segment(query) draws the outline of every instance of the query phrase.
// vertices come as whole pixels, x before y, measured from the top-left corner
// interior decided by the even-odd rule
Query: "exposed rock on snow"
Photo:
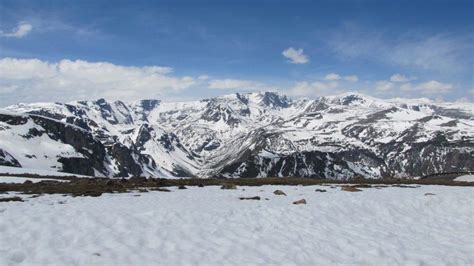
[[[163,102],[156,100],[144,100],[135,102],[109,101],[105,100],[56,103],[19,104],[0,109],[0,165],[32,168],[50,171],[61,171],[84,175],[108,176],[211,177],[243,177],[290,176],[347,179],[360,176],[376,178],[391,176],[403,177],[420,176],[441,172],[474,171],[474,107],[472,103],[441,103],[424,100],[382,100],[354,93],[319,98],[315,100],[301,99],[293,100],[275,93],[234,94],[191,102]]]
[[[255,197],[241,197],[238,199],[243,200],[258,200],[262,199],[258,196],[253,196]]]
[[[0,202],[23,202],[23,199],[20,197],[16,196],[14,197],[4,197],[0,198]]]
[[[237,189],[237,186],[235,184],[227,183],[223,185],[222,184],[221,189]]]
[[[0,202],[0,265],[149,265],[153,264],[174,265],[400,265],[473,265],[474,227],[472,220],[474,202],[472,187],[424,186],[412,189],[389,187],[381,189],[367,189],[362,193],[347,193],[334,188],[325,193],[315,193],[314,190],[323,186],[281,187],[288,195],[277,200],[261,201],[240,201],[235,194],[215,186],[201,188],[193,187],[179,193],[148,192],[136,197],[127,193],[105,194],[100,197],[73,197],[58,195],[46,195],[35,198],[21,195],[25,202]],[[272,193],[276,186],[246,187],[246,191],[234,191],[243,197],[255,196],[275,198]],[[308,204],[301,206],[291,205],[293,200],[303,198],[298,194],[303,194]],[[432,197],[423,197],[428,192],[438,194]]]
[[[363,190],[356,188],[358,187],[352,186],[341,186],[341,190],[343,191],[352,192],[358,192]]]
[[[286,196],[286,193],[282,192],[284,191],[279,190],[275,190],[273,193],[273,194],[278,195],[282,195]]]
[[[293,202],[294,205],[307,204],[306,200],[305,199],[301,199]]]

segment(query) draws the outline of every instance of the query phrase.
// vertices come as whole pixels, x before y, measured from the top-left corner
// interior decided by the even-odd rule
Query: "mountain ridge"
[[[411,177],[441,172],[474,170],[474,107],[468,103],[441,103],[423,99],[399,99],[383,100],[357,93],[348,93],[311,99],[292,99],[274,92],[238,93],[188,102],[168,102],[150,99],[129,102],[100,99],[93,101],[80,101],[65,103],[48,103],[18,104],[0,109],[0,165],[5,165],[63,171],[79,174],[105,176],[130,176],[139,175],[165,177],[191,176],[198,177],[244,177],[293,176],[344,179],[360,176],[376,178],[387,176]]]

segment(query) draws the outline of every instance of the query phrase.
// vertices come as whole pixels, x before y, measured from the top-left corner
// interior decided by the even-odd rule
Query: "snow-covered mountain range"
[[[474,103],[441,103],[423,99],[400,99],[384,100],[353,93],[314,99],[291,99],[273,92],[261,93],[235,94],[189,102],[164,102],[157,100],[145,100],[130,102],[100,100],[56,103],[19,104],[0,109],[0,165],[61,171],[86,175],[109,176],[134,176],[138,175],[164,177],[188,176],[201,177],[245,177],[292,176],[346,179],[357,176],[378,178],[387,176],[410,177],[442,172],[474,171]]]

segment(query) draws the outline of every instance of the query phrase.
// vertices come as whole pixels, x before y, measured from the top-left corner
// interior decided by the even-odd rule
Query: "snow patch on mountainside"
[[[439,172],[474,170],[474,150],[474,107],[468,103],[438,103],[426,99],[410,100],[399,99],[383,100],[355,93],[323,97],[314,100],[304,99],[293,99],[271,92],[235,94],[188,102],[164,102],[157,100],[146,100],[130,102],[100,100],[59,103],[18,104],[0,110],[0,164],[10,165],[60,171],[67,167],[79,171],[70,165],[79,162],[91,172],[105,176],[141,175],[166,177],[181,176],[207,177],[212,176],[287,176],[301,175],[309,177],[348,178],[363,174],[369,177],[394,176],[419,176]],[[86,150],[78,149],[85,141],[72,141],[68,144],[54,136],[55,127],[70,127],[86,135],[90,134],[96,143]],[[13,123],[11,116],[35,117],[24,123]],[[47,134],[29,134],[40,131]],[[84,137],[89,143],[91,137]]]

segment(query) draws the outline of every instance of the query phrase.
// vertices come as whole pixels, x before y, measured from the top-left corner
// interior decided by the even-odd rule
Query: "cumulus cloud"
[[[390,81],[393,82],[406,82],[414,80],[416,80],[416,78],[414,77],[408,77],[404,75],[400,74],[396,73],[398,74],[395,74],[390,77]]]
[[[354,75],[344,76],[344,77],[336,73],[329,73],[331,74],[327,74],[324,78],[325,80],[334,81],[340,80],[344,80],[352,82],[356,82],[360,79],[358,79],[358,76]]]
[[[15,28],[10,32],[6,32],[0,31],[0,36],[6,37],[21,38],[25,36],[29,33],[30,33],[33,28],[33,27],[30,23],[24,22],[20,22],[16,28]]]
[[[208,88],[213,89],[240,89],[249,90],[262,89],[264,86],[264,84],[254,81],[249,80],[229,79],[214,79],[209,81]]]
[[[327,74],[324,78],[326,80],[340,80],[341,78],[342,77],[338,74],[334,73],[329,73],[331,74]]]
[[[102,97],[113,99],[135,99],[155,97],[159,97],[164,94],[171,93],[185,89],[195,84],[195,79],[187,76],[181,77],[170,76],[173,68],[157,66],[150,66],[138,67],[117,65],[106,62],[89,62],[80,60],[72,61],[67,59],[56,62],[49,62],[36,59],[25,59],[3,58],[0,62],[0,91],[2,95],[0,104],[9,104],[24,101],[39,101],[91,99]]]
[[[297,82],[288,90],[288,94],[294,96],[306,96],[315,97],[338,94],[350,91],[360,91],[366,94],[377,96],[388,97],[400,96],[401,97],[418,97],[422,95],[435,95],[451,93],[455,89],[452,84],[444,83],[434,80],[419,83],[401,82],[395,82],[388,80],[370,81],[366,81],[359,83],[350,83],[344,82],[349,76],[342,76],[332,73],[325,76],[324,79],[313,81],[301,81]],[[467,89],[466,93],[472,93],[472,90]]]
[[[378,92],[385,92],[389,91],[393,89],[394,85],[392,82],[386,81],[377,81],[375,84],[375,90]]]
[[[336,81],[324,82],[317,81],[313,82],[301,81],[303,82],[298,82],[289,90],[288,94],[294,96],[317,96],[315,97],[330,95],[345,92],[345,90],[339,88],[339,84]]]
[[[202,80],[208,80],[210,77],[207,75],[201,75],[197,77],[199,78],[197,79]]]
[[[414,85],[410,83],[408,83],[404,84],[400,87],[402,91],[413,92],[424,94],[445,94],[451,92],[453,89],[453,85],[451,84],[439,82],[440,81],[430,80],[432,81],[425,82],[418,84]]]
[[[283,56],[289,59],[289,62],[293,64],[304,64],[309,62],[308,56],[304,54],[303,49],[296,49],[292,47],[288,47],[290,48],[285,49],[282,53]]]
[[[343,78],[347,81],[356,82],[359,80],[358,76],[354,75],[349,75],[351,76],[346,76]]]

